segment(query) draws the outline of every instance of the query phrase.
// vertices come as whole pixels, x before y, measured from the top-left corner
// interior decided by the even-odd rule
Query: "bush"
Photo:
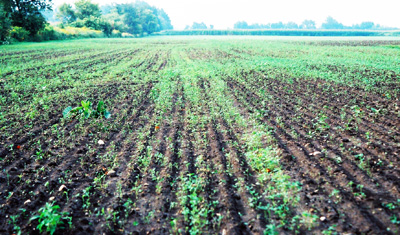
[[[102,18],[98,17],[90,16],[90,17],[82,19],[78,19],[78,20],[70,24],[70,26],[76,27],[78,28],[82,28],[84,27],[95,30],[101,30],[104,34],[105,36],[110,37],[112,34],[113,27],[112,27],[111,23],[110,23]]]
[[[112,30],[112,37],[122,37],[122,33],[118,30]]]
[[[80,38],[99,38],[104,37],[104,33],[99,30],[95,30],[84,27],[83,28],[79,28],[67,26],[68,27],[62,28],[64,29],[56,27],[53,29],[58,33],[62,35],[63,35],[63,39]]]
[[[69,26],[77,28],[80,28],[85,27],[85,21],[84,21],[80,19],[76,20],[76,21],[69,24]]]
[[[128,33],[124,32],[120,35],[124,38],[131,38],[135,37],[135,35]]]
[[[55,31],[53,27],[49,25],[47,25],[44,29],[38,32],[33,39],[33,41],[39,42],[43,41],[56,40],[64,39],[66,38],[65,35],[62,34],[56,31]]]
[[[11,28],[13,29],[10,32],[11,38],[16,39],[14,40],[20,41],[20,42],[29,40],[29,36],[30,32],[25,29],[21,27],[16,26]]]

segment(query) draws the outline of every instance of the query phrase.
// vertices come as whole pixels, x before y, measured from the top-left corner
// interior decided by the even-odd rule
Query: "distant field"
[[[58,234],[292,234],[399,234],[400,227],[400,40],[396,38],[324,38],[242,37],[156,37],[141,39],[99,39],[41,43],[27,43],[0,47],[0,234],[36,234],[47,229]],[[69,106],[78,107],[82,101],[90,101],[95,109],[63,117],[63,111]],[[103,101],[111,115],[110,119],[100,118],[105,112],[96,110],[99,101]]]

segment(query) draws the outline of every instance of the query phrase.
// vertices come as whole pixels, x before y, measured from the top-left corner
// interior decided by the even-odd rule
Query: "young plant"
[[[105,105],[103,101],[99,101],[97,106],[96,109],[92,109],[93,104],[89,101],[81,101],[81,106],[80,106],[73,108],[70,106],[63,110],[63,117],[65,118],[69,118],[73,114],[75,114],[75,116],[82,116],[86,118],[90,118],[91,117],[96,118],[105,117],[106,119],[110,118],[111,114],[110,113],[105,107]]]
[[[66,216],[69,214],[65,212],[60,212],[57,210],[61,207],[57,205],[53,205],[53,203],[46,203],[46,205],[38,210],[39,214],[32,217],[30,220],[34,220],[38,219],[39,223],[37,227],[41,233],[45,231],[50,233],[52,235],[56,231],[57,227],[57,226],[62,225],[64,224],[63,220],[69,220],[68,224],[72,225],[71,224],[72,217]]]
[[[71,114],[82,115],[86,118],[89,118],[92,110],[91,109],[91,102],[89,101],[81,101],[81,106],[80,106],[73,108],[70,106],[63,110],[63,117],[65,118],[69,118]]]

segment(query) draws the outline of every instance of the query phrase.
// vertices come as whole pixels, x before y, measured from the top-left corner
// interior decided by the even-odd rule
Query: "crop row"
[[[51,228],[42,218],[60,218],[52,226],[64,234],[95,233],[247,234],[310,233],[325,234],[348,233],[398,233],[400,220],[399,122],[398,79],[399,69],[395,66],[398,49],[381,45],[369,44],[356,47],[352,44],[325,42],[274,41],[262,39],[221,39],[153,38],[129,40],[120,39],[113,41],[85,40],[68,43],[63,47],[56,43],[49,43],[40,47],[8,48],[0,57],[9,58],[0,81],[0,215],[0,233],[20,233]],[[77,107],[88,100],[94,106],[81,110],[89,111],[102,101],[111,116],[106,119],[77,112],[67,116],[62,113],[67,106]],[[40,58],[49,58],[42,62],[32,61]],[[26,63],[16,70],[18,63]]]

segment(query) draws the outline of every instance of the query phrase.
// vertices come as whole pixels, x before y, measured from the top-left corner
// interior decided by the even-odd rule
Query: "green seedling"
[[[103,117],[107,119],[111,116],[110,112],[105,108],[105,105],[103,101],[99,101],[96,109],[92,108],[93,104],[89,101],[81,101],[81,106],[80,106],[73,108],[70,106],[63,110],[63,118],[67,118],[71,117],[71,115],[75,114],[75,116],[82,116],[87,119],[88,118],[92,117],[94,118],[98,118]]]
[[[38,210],[38,215],[33,216],[30,220],[37,220],[38,218],[39,223],[37,227],[42,234],[44,231],[48,232],[52,235],[56,230],[59,225],[63,225],[64,224],[63,220],[69,220],[68,224],[72,225],[71,224],[72,217],[66,216],[69,214],[65,212],[59,212],[60,206],[56,205],[53,205],[53,203],[46,203],[46,205]]]

